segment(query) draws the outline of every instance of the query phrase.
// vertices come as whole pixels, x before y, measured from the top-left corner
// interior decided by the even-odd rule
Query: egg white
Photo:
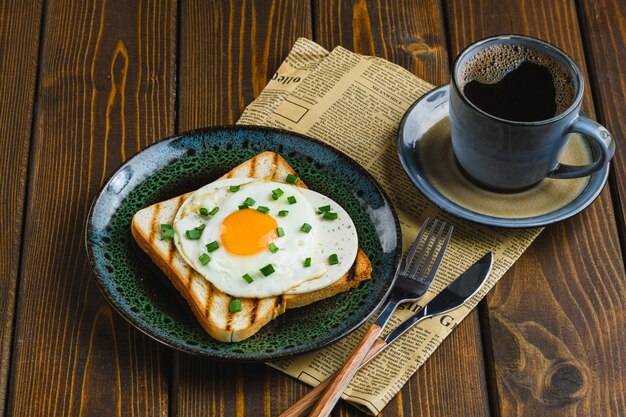
[[[287,293],[294,294],[318,290],[334,283],[348,271],[354,262],[358,249],[357,235],[353,222],[343,208],[329,198],[313,191],[286,184],[247,178],[231,178],[216,181],[201,188],[188,197],[181,206],[176,216],[173,227],[176,233],[174,241],[178,251],[191,266],[220,290],[234,297],[268,297]],[[254,199],[253,209],[260,205],[268,207],[278,226],[283,228],[285,235],[274,240],[280,251],[272,253],[267,249],[255,255],[243,256],[230,253],[220,242],[220,226],[226,217],[237,210],[247,197]],[[198,259],[206,250],[205,246],[214,240],[221,244],[219,249],[208,254],[212,260],[206,265],[202,265]],[[316,213],[316,208],[330,204],[333,212],[339,213],[336,220],[326,220]],[[185,232],[200,225],[206,224],[199,240],[188,239]],[[203,216],[198,213],[201,206],[209,210],[219,206],[219,211],[213,216]],[[259,270],[269,264],[274,267],[275,272],[266,277]],[[273,200],[271,191],[280,187],[285,193],[277,200]],[[340,262],[336,265],[329,265],[328,258],[331,254],[337,254]],[[304,233],[300,229],[305,222],[312,226],[310,233]],[[255,280],[249,284],[241,277],[247,273]],[[311,266],[304,268],[303,263],[308,256],[312,258]],[[234,193],[229,190],[230,185],[240,185],[240,190]],[[289,210],[287,217],[278,217],[279,210]],[[297,203],[291,205],[286,199],[290,196],[296,197]]]

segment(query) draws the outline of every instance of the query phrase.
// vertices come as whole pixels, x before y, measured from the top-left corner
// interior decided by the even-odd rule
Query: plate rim
[[[405,140],[404,127],[416,108],[430,97],[441,92],[449,96],[449,84],[443,84],[430,90],[415,101],[407,110],[403,116],[397,134],[397,153],[405,173],[417,189],[433,204],[445,212],[465,220],[484,225],[503,228],[520,229],[542,227],[561,222],[581,212],[593,203],[599,196],[607,182],[610,168],[610,162],[597,172],[590,175],[590,181],[580,194],[573,201],[558,209],[538,216],[511,218],[497,217],[476,212],[460,205],[451,200],[432,185],[421,169],[416,178],[409,173],[410,161],[407,161],[403,152]],[[577,205],[573,205],[584,193],[590,193],[584,200]],[[573,208],[558,215],[553,214],[568,207]],[[407,143],[414,145],[415,139]],[[593,184],[591,180],[601,178]]]
[[[394,273],[398,266],[403,252],[401,228],[397,212],[387,193],[380,184],[368,170],[342,151],[318,139],[298,133],[278,128],[242,124],[240,125],[218,125],[193,129],[167,136],[140,150],[124,161],[106,178],[96,193],[91,202],[85,224],[84,241],[89,265],[92,277],[106,300],[130,325],[152,339],[164,345],[185,353],[210,359],[232,362],[241,362],[254,363],[281,360],[320,350],[348,336],[362,325],[378,311],[387,298],[393,286],[395,280]],[[388,279],[389,284],[382,297],[370,311],[350,328],[340,334],[323,341],[315,347],[279,354],[261,352],[255,355],[241,358],[225,355],[211,353],[182,344],[177,345],[161,338],[142,322],[136,319],[121,306],[106,287],[96,267],[96,262],[91,245],[92,227],[94,212],[99,200],[115,176],[146,150],[159,146],[165,146],[169,143],[181,138],[216,132],[233,132],[236,131],[255,131],[268,134],[291,136],[323,147],[336,154],[344,161],[350,164],[351,168],[362,174],[371,182],[381,195],[385,203],[389,206],[395,229],[396,245]]]

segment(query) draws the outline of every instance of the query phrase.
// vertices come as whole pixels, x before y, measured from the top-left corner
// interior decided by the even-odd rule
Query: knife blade
[[[359,367],[360,370],[394,341],[419,322],[431,317],[448,312],[462,305],[480,290],[490,273],[493,262],[493,255],[490,251],[458,277],[446,288],[412,316],[386,335],[376,340]],[[300,417],[305,415],[322,395],[326,387],[332,379],[332,375],[321,383],[283,413],[280,417]]]
[[[493,256],[490,251],[458,277],[433,299],[412,316],[382,338],[387,345],[391,343],[419,322],[427,318],[445,313],[457,308],[463,304],[477,293],[486,280],[491,270],[493,262]]]

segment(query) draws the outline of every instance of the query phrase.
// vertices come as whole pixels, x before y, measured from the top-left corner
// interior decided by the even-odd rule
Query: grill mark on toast
[[[250,166],[249,178],[255,178],[256,176],[256,167],[258,159],[258,156],[255,156],[251,161]]]
[[[205,317],[208,319],[210,315],[211,300],[214,294],[213,290],[211,285],[207,285],[206,305],[205,310]]]
[[[154,210],[152,218],[152,223],[150,232],[149,237],[149,241],[153,241],[156,237],[156,234],[159,227],[158,218],[158,217],[160,210],[160,204],[155,204],[154,206]]]
[[[176,255],[176,248],[172,239],[171,241],[170,239],[170,244],[168,256],[168,263],[171,264],[173,263],[175,255]],[[181,205],[182,205],[186,198],[185,194],[178,196],[178,198],[177,205],[179,209]]]
[[[191,289],[191,283],[195,272],[192,267],[189,266],[187,269],[188,269],[187,280],[187,287],[190,291]]]
[[[354,262],[347,274],[347,276],[346,280],[349,282],[354,280],[356,276],[356,266],[357,262]]]
[[[230,312],[230,308],[229,308],[226,319],[225,330],[227,331],[231,330],[232,323],[233,317],[233,313]],[[228,306],[230,306],[230,302],[234,299],[232,297],[228,297]]]
[[[258,299],[255,299],[251,300],[252,305],[250,315],[249,324],[251,325],[255,323],[259,305],[259,301]]]

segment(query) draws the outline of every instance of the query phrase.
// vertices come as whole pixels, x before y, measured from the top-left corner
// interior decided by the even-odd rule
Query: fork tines
[[[451,237],[454,227],[450,225],[442,243],[442,238],[445,228],[448,226],[446,222],[441,222],[436,218],[429,227],[430,220],[428,217],[422,225],[417,237],[407,255],[404,270],[400,273],[407,278],[421,282],[425,281],[432,280],[441,262],[443,255]],[[415,254],[426,233],[427,235],[421,248],[419,254]],[[432,257],[437,256],[434,263],[431,266]],[[436,231],[436,237],[433,239]],[[437,232],[437,225],[439,227]]]

